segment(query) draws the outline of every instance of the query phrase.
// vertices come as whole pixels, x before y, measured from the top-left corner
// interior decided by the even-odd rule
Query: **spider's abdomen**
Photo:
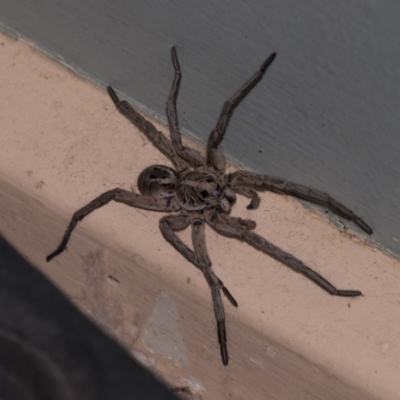
[[[216,176],[207,171],[202,170],[200,171],[193,171],[189,172],[182,177],[177,186],[176,193],[176,199],[178,203],[182,208],[190,211],[195,210],[201,210],[211,206],[217,206],[224,194],[224,189],[223,185]]]
[[[177,174],[173,169],[166,166],[160,165],[154,165],[143,170],[139,176],[138,181],[138,187],[140,192],[144,195],[149,195],[155,198],[160,199],[172,198],[175,194],[176,188]]]

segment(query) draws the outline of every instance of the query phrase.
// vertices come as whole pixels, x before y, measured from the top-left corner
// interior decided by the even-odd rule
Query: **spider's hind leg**
[[[227,365],[229,361],[227,346],[227,339],[225,323],[225,316],[223,304],[220,291],[220,289],[235,308],[238,304],[221,280],[216,276],[211,267],[211,263],[206,246],[205,237],[205,225],[203,220],[199,219],[195,219],[188,215],[180,215],[170,215],[165,217],[160,220],[160,228],[166,240],[172,244],[185,258],[199,269],[203,274],[209,286],[211,291],[215,315],[217,323],[218,337],[223,364]],[[192,223],[192,237],[194,252],[176,235],[174,231],[182,230],[189,226]]]
[[[167,199],[160,200],[149,196],[145,196],[119,188],[115,188],[102,194],[74,213],[59,245],[56,250],[46,257],[47,263],[65,250],[70,239],[72,233],[78,222],[97,209],[100,208],[113,200],[130,206],[155,211],[175,211],[180,208],[177,204],[171,202]]]
[[[48,262],[61,253],[65,250],[70,239],[72,232],[76,226],[78,222],[82,220],[86,216],[97,209],[105,205],[115,198],[116,195],[120,189],[114,189],[104,193],[95,199],[91,201],[91,202],[74,213],[61,241],[57,249],[46,257],[46,261]]]
[[[335,287],[321,275],[309,267],[305,265],[302,261],[271,243],[261,236],[249,230],[244,226],[236,221],[236,219],[224,214],[220,214],[212,218],[208,218],[207,221],[212,228],[223,235],[243,240],[255,248],[269,255],[289,267],[294,271],[302,274],[331,295],[346,297],[356,297],[362,295],[361,291],[355,290],[342,290]]]
[[[205,225],[204,221],[195,221],[192,226],[192,239],[195,252],[204,266],[203,273],[211,290],[214,308],[214,312],[217,323],[218,338],[222,360],[224,365],[227,365],[229,361],[227,346],[227,338],[225,322],[225,315],[222,301],[220,293],[220,285],[223,292],[230,302],[237,307],[238,305],[236,301],[230,293],[223,285],[222,281],[217,278],[211,269],[211,261],[208,254],[205,238]],[[218,284],[215,280],[216,277],[219,281]]]

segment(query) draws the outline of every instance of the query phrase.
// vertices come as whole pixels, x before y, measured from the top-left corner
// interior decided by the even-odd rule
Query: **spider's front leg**
[[[235,109],[257,84],[263,77],[266,71],[276,57],[276,53],[272,53],[264,62],[256,73],[225,103],[221,112],[215,128],[211,133],[208,140],[206,153],[207,155],[207,165],[215,169],[217,172],[222,173],[225,171],[225,160],[221,150],[218,147],[222,141],[231,117]]]
[[[203,220],[199,219],[194,220],[188,215],[175,215],[163,217],[160,222],[160,228],[166,240],[190,262],[198,268],[203,274],[211,290],[215,316],[217,321],[218,337],[223,364],[227,365],[229,361],[227,346],[227,342],[225,322],[225,315],[220,291],[221,289],[227,298],[236,308],[238,304],[221,280],[215,275],[211,268],[211,262],[209,258],[205,240],[205,225]],[[193,252],[174,232],[179,231],[186,228],[192,223],[192,239],[194,248]]]
[[[178,119],[176,106],[177,98],[179,91],[181,79],[181,71],[175,47],[172,47],[171,52],[172,60],[175,72],[175,75],[169,98],[167,102],[166,109],[171,135],[172,143],[177,155],[187,162],[194,168],[205,165],[205,159],[200,153],[193,149],[188,147],[184,147],[182,143],[180,130],[179,129]]]
[[[250,186],[257,188],[260,190],[270,190],[278,193],[282,193],[297,197],[315,204],[319,204],[325,206],[338,215],[353,222],[368,234],[373,234],[372,228],[351,210],[333,198],[328,194],[319,190],[302,185],[287,181],[281,178],[277,178],[262,174],[257,174],[245,171],[238,171],[228,175],[228,181],[233,190],[236,191],[243,189],[243,187]]]
[[[243,224],[239,218],[234,218],[224,214],[211,215],[207,219],[207,223],[216,231],[223,235],[243,240],[255,248],[267,254],[281,262],[295,271],[302,274],[313,282],[332,295],[347,297],[356,297],[363,294],[357,290],[342,290],[335,287],[327,280],[318,273],[304,264],[302,261],[269,242],[261,236],[251,231]]]
[[[65,250],[71,235],[78,222],[79,222],[90,213],[112,201],[123,203],[130,206],[155,211],[165,211],[167,212],[176,211],[180,208],[176,203],[166,199],[156,199],[150,196],[143,196],[127,190],[116,188],[102,194],[74,213],[61,241],[57,249],[45,258],[48,262]]]

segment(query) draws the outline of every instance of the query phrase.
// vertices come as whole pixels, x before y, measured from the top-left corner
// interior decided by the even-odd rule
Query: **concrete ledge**
[[[308,281],[272,259],[242,243],[221,237],[208,229],[207,234],[208,246],[215,270],[240,303],[237,310],[226,304],[230,365],[225,367],[221,364],[209,290],[202,276],[165,242],[158,228],[159,214],[111,204],[89,216],[75,231],[67,251],[48,265],[44,258],[58,243],[72,213],[99,194],[114,187],[130,188],[135,185],[138,174],[147,165],[167,162],[138,131],[115,110],[107,94],[32,51],[23,44],[1,36],[0,73],[2,92],[0,99],[1,136],[0,140],[0,232],[49,277],[80,307],[154,371],[176,386],[188,386],[205,399],[251,398],[304,399],[400,399],[399,373],[400,345],[399,336],[400,262],[368,245],[353,231],[339,230],[317,212],[305,208],[296,200],[269,193],[263,194],[261,207],[256,211],[246,211],[247,200],[240,198],[232,214],[257,220],[257,232],[304,261],[340,288],[362,290],[365,297],[357,299],[332,298]],[[181,235],[187,242],[191,239],[188,231]]]

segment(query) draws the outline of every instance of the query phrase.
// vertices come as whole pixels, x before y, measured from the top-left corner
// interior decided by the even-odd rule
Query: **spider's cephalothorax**
[[[176,195],[176,199],[179,205],[184,209],[190,211],[199,211],[219,204],[220,198],[223,193],[223,186],[214,175],[207,171],[203,170],[198,171],[194,170],[195,171],[190,171],[183,175],[178,184]]]
[[[120,112],[133,122],[160,151],[169,158],[175,169],[161,165],[154,165],[145,169],[139,176],[138,183],[140,194],[119,188],[112,189],[102,194],[74,213],[72,218],[57,249],[46,258],[49,261],[64,250],[77,223],[94,210],[113,200],[131,206],[154,211],[178,213],[164,216],[160,221],[160,229],[166,240],[190,262],[202,272],[210,288],[217,322],[218,338],[223,364],[228,365],[228,356],[224,309],[221,296],[221,291],[233,306],[238,306],[236,301],[220,279],[213,272],[205,241],[205,223],[220,234],[240,239],[280,261],[295,271],[302,274],[331,295],[351,297],[361,296],[361,292],[357,290],[339,290],[318,273],[306,265],[302,261],[274,245],[253,231],[256,226],[254,221],[228,216],[238,193],[251,199],[248,209],[256,209],[261,201],[255,190],[268,190],[301,198],[313,203],[322,204],[340,216],[352,221],[368,234],[372,234],[372,230],[364,221],[345,206],[322,191],[274,177],[242,171],[226,174],[224,156],[219,148],[233,111],[261,79],[275,58],[276,53],[271,54],[252,77],[225,103],[217,123],[208,140],[205,157],[193,149],[183,146],[177,118],[176,103],[181,77],[181,72],[175,48],[172,48],[172,60],[175,71],[175,77],[167,104],[167,114],[171,136],[171,140],[155,128],[153,124],[145,119],[126,101],[121,101],[111,87],[106,88],[112,100]],[[178,237],[175,232],[183,229],[192,226],[193,250]]]
[[[234,192],[228,188],[224,180],[212,173],[204,169],[205,170],[199,170],[189,171],[183,174],[178,183],[176,191],[176,202],[184,209],[190,211],[197,211],[219,206],[224,212],[228,213],[230,210],[230,206],[236,199]]]
[[[138,182],[138,187],[141,194],[151,196],[157,199],[169,199],[174,198],[178,205],[183,209],[189,211],[198,211],[215,207],[219,207],[224,212],[229,213],[231,204],[235,202],[236,198],[235,194],[227,185],[223,178],[219,177],[205,169],[199,170],[195,170],[189,169],[179,174],[171,168],[163,165],[154,165],[147,168],[139,175]]]

